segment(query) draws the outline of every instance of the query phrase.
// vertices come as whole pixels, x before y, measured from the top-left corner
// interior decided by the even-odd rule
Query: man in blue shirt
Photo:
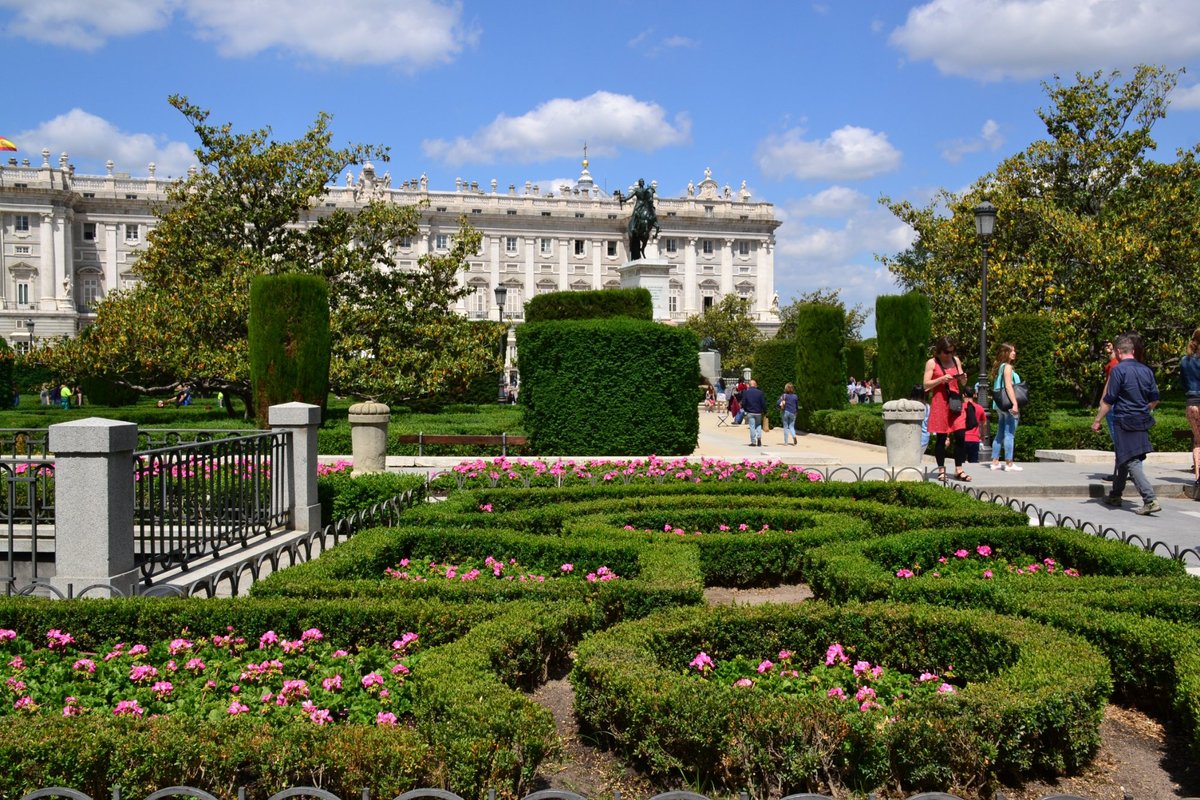
[[[746,414],[750,432],[750,446],[761,446],[762,428],[762,420],[766,410],[765,394],[758,387],[756,381],[752,379],[747,389],[743,392],[742,407]]]
[[[1132,479],[1143,500],[1143,505],[1134,512],[1145,516],[1162,510],[1144,473],[1143,464],[1146,454],[1152,452],[1149,431],[1156,421],[1151,413],[1159,401],[1159,394],[1153,371],[1135,358],[1136,341],[1132,335],[1126,333],[1115,340],[1114,345],[1119,361],[1109,373],[1106,391],[1092,425],[1092,430],[1098,432],[1107,414],[1112,411],[1115,457],[1117,469],[1111,492],[1104,500],[1108,505],[1118,507],[1122,505],[1121,495],[1128,479]]]

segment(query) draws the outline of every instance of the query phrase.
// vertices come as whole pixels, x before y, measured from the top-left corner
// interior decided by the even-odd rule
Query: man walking
[[[765,394],[758,388],[756,380],[752,379],[743,393],[742,407],[745,412],[749,427],[750,435],[750,446],[761,446],[762,428],[762,422],[766,409]]]
[[[1118,507],[1122,505],[1121,495],[1129,478],[1143,498],[1143,505],[1135,510],[1136,514],[1147,515],[1162,511],[1144,471],[1143,464],[1146,454],[1152,451],[1149,431],[1156,422],[1151,412],[1159,403],[1159,394],[1153,371],[1135,358],[1136,341],[1133,335],[1125,334],[1115,339],[1114,346],[1119,362],[1109,372],[1105,393],[1092,425],[1092,430],[1098,432],[1107,414],[1111,411],[1112,417],[1115,458],[1117,469],[1111,492],[1104,500],[1108,505]]]

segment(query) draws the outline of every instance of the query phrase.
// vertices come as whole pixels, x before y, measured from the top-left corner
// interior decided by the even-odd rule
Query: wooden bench
[[[522,448],[527,445],[527,436],[515,436],[504,433],[497,435],[428,434],[419,433],[417,434],[404,434],[389,438],[403,444],[416,444],[418,448],[418,456],[424,456],[423,449],[425,445],[456,445],[497,446],[501,447],[501,455],[507,456],[507,447]]]

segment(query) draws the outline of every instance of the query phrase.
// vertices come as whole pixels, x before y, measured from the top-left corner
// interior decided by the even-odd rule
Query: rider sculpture
[[[613,192],[622,205],[628,198],[636,201],[627,227],[630,260],[636,261],[645,257],[645,250],[652,230],[657,238],[660,230],[654,205],[655,190],[653,186],[647,187],[643,179],[639,179],[636,187],[631,190],[630,197],[626,198],[619,189]]]

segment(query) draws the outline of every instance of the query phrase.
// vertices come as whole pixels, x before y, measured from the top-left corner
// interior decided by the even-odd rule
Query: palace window
[[[436,234],[435,239],[435,249],[441,251],[448,250],[448,234]]]
[[[404,249],[408,249],[412,247],[412,237],[406,235],[400,237],[399,242],[399,247]]]
[[[29,217],[28,215],[16,215],[14,222],[14,230],[18,232],[27,232],[30,230]]]
[[[92,307],[101,300],[101,290],[100,279],[97,277],[86,277],[81,280],[82,300],[87,306]]]
[[[18,282],[16,286],[17,302],[19,306],[27,306],[29,303],[29,284],[26,282]]]
[[[517,215],[517,210],[513,209],[508,209],[506,213],[507,213],[507,215],[513,216]]]
[[[506,252],[511,253],[517,252],[517,238],[509,236],[505,240],[505,248]]]
[[[617,254],[617,243],[614,241],[609,241],[605,244],[607,249],[606,252],[609,257],[615,257]]]
[[[713,255],[714,251],[713,241],[709,239],[705,239],[702,243],[702,251],[704,255]]]
[[[673,238],[667,238],[665,244],[665,248],[667,253],[672,254],[677,252],[677,240]]]
[[[740,256],[748,256],[750,253],[750,242],[746,241],[739,241],[737,249]]]
[[[95,223],[84,223],[82,227],[82,238],[86,241],[94,241],[96,237],[96,227]]]
[[[581,256],[585,255],[585,241],[577,238],[574,242],[574,254],[577,256]]]
[[[32,249],[30,245],[14,245],[14,255],[31,255]]]
[[[125,240],[128,242],[132,242],[139,241],[140,237],[140,230],[138,225],[134,224],[125,224]]]
[[[540,241],[540,252],[543,254],[550,254],[552,251],[552,240],[548,238],[542,238]]]

